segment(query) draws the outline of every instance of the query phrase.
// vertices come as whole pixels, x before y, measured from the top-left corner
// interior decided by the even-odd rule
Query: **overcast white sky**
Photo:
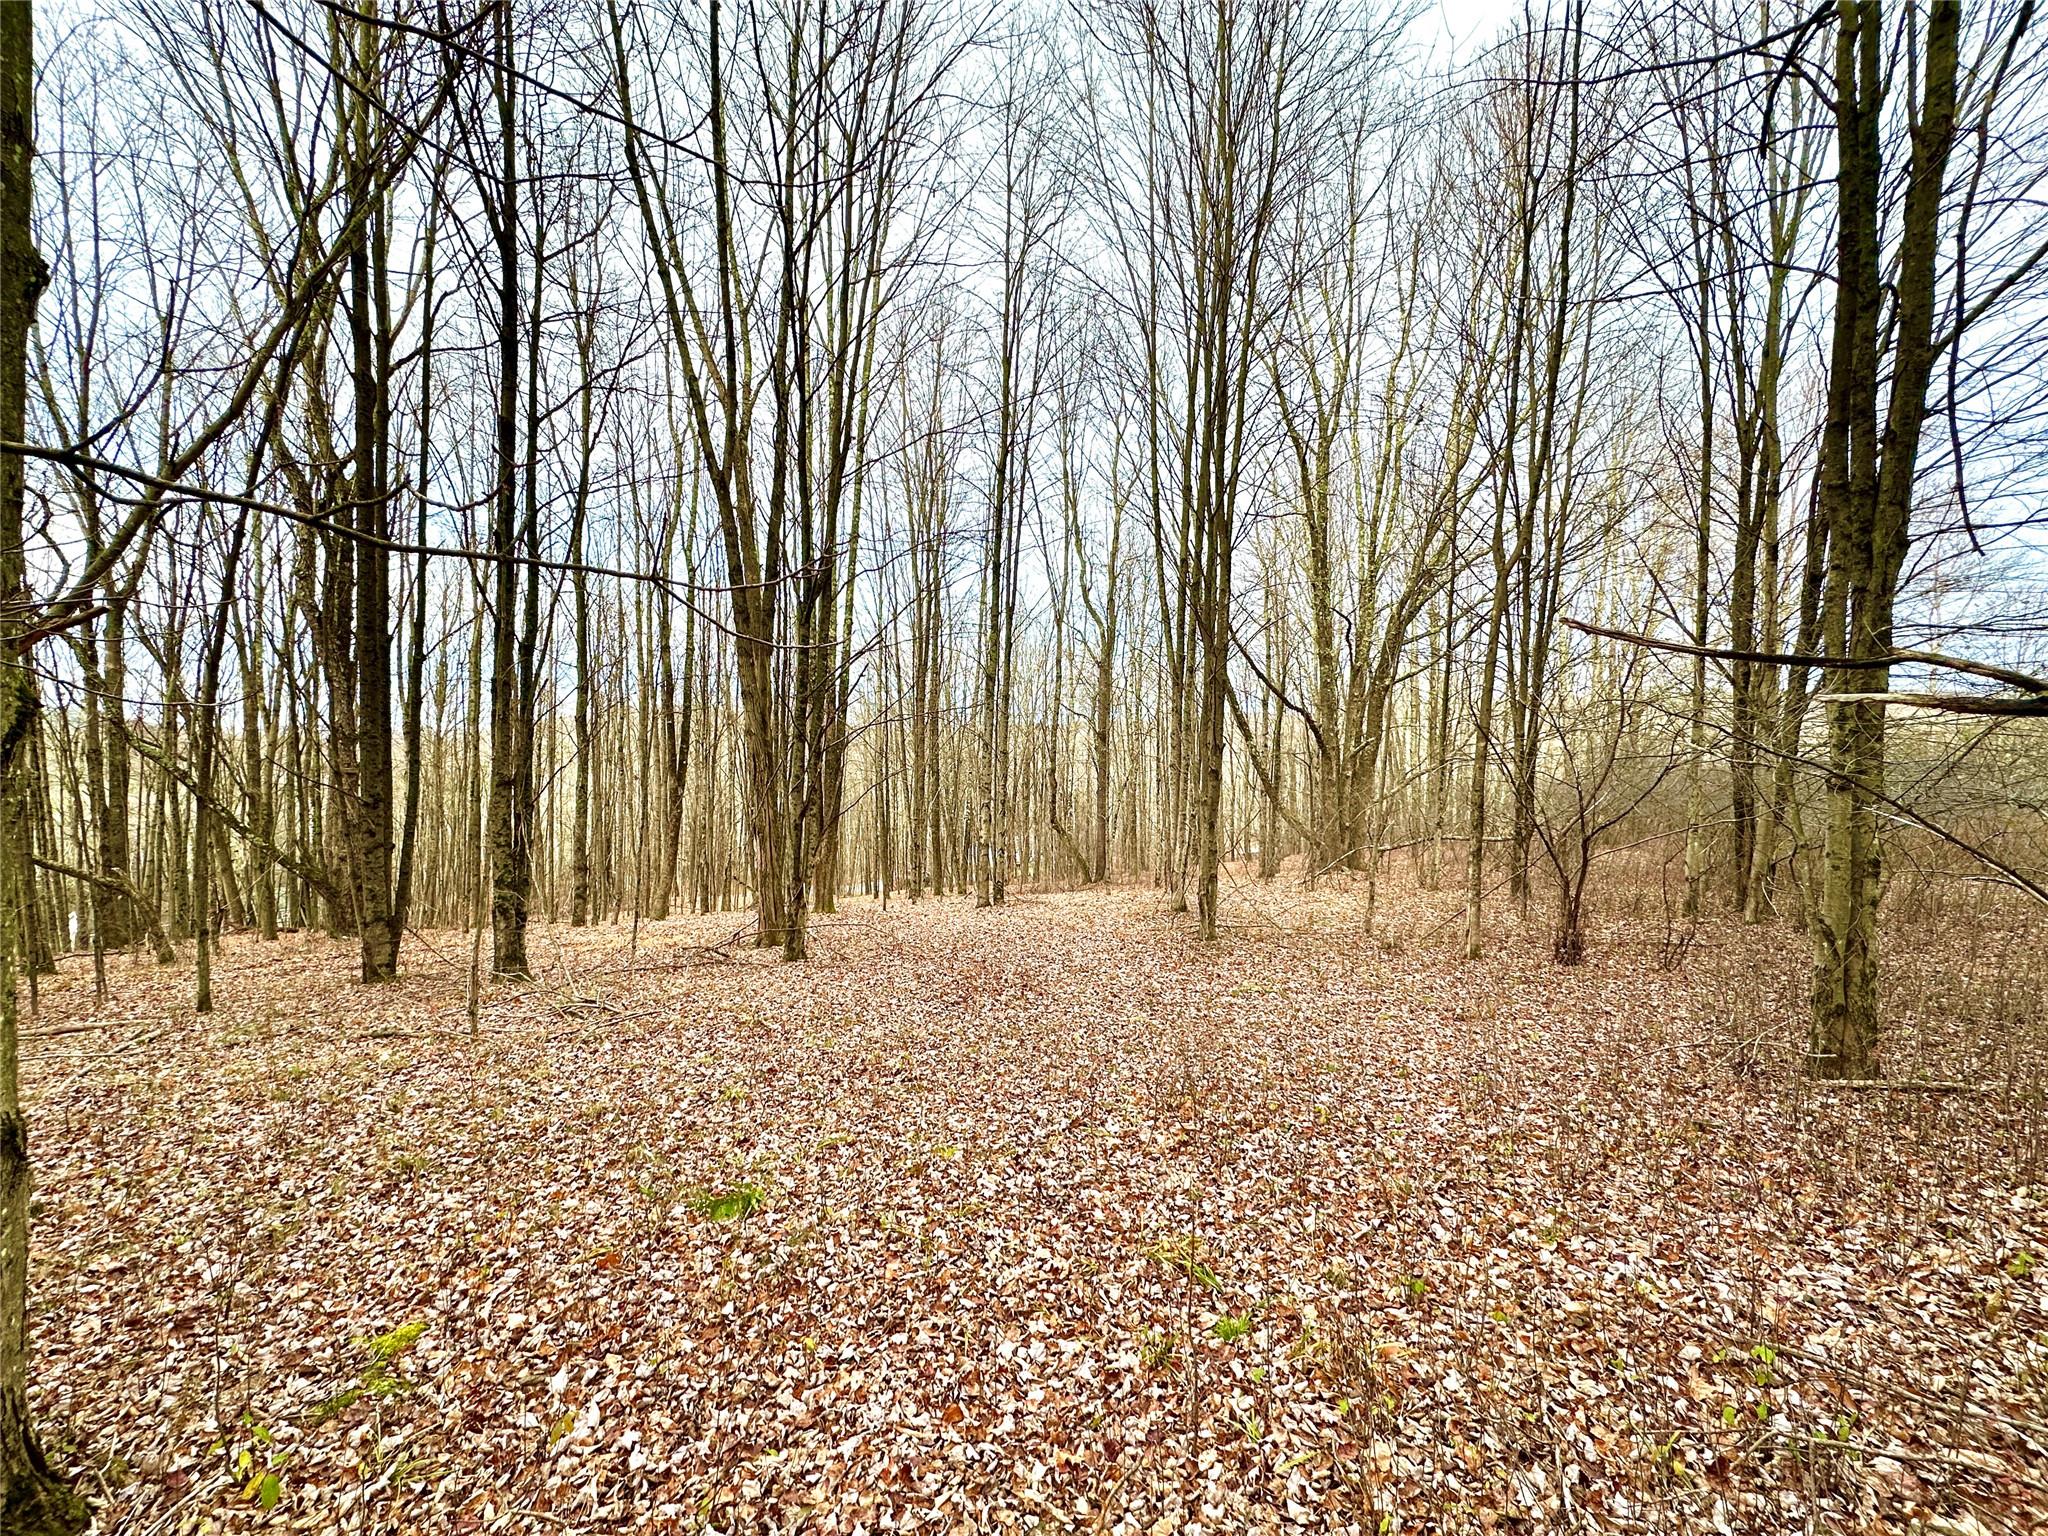
[[[1418,41],[1437,39],[1452,59],[1461,56],[1475,46],[1490,41],[1503,26],[1520,17],[1523,9],[1522,0],[1431,0],[1416,19],[1412,33]]]

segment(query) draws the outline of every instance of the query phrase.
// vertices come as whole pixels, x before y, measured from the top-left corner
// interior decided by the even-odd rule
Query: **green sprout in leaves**
[[[1768,1344],[1758,1343],[1751,1352],[1755,1364],[1752,1369],[1752,1378],[1759,1387],[1770,1387],[1774,1379],[1772,1370],[1776,1357],[1776,1350]]]
[[[1222,1289],[1221,1280],[1207,1261],[1204,1246],[1198,1238],[1186,1234],[1155,1242],[1145,1250],[1145,1256],[1154,1262],[1183,1274],[1191,1281],[1213,1291]]]
[[[748,1182],[723,1190],[702,1189],[692,1193],[688,1201],[691,1209],[704,1219],[721,1222],[743,1220],[753,1215],[765,1205],[768,1191],[759,1184]]]
[[[234,1458],[235,1477],[242,1484],[241,1497],[265,1511],[273,1509],[281,1500],[283,1491],[282,1472],[289,1460],[289,1453],[277,1450],[275,1434],[245,1409],[240,1416],[240,1425],[249,1432],[255,1447],[242,1448]]]
[[[360,1400],[389,1398],[409,1390],[410,1386],[394,1368],[399,1359],[415,1345],[426,1329],[425,1321],[411,1321],[368,1342],[369,1359],[356,1382],[323,1402],[314,1411],[314,1422],[323,1423],[333,1419]]]
[[[1171,1335],[1156,1327],[1147,1327],[1139,1337],[1140,1360],[1145,1369],[1153,1371],[1163,1370],[1171,1363],[1176,1353],[1176,1343]]]

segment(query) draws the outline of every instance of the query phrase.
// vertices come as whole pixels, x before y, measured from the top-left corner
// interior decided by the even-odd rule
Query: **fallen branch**
[[[176,954],[163,926],[158,905],[126,876],[117,872],[103,874],[31,854],[29,863],[52,874],[78,881],[121,896],[130,902],[143,918],[146,934],[160,964],[174,964]]]
[[[1955,1081],[1935,1080],[1894,1080],[1877,1078],[1861,1079],[1833,1079],[1818,1078],[1809,1080],[1811,1086],[1866,1091],[1917,1092],[1937,1094],[1982,1094],[1985,1090],[1979,1085]]]
[[[21,1036],[22,1040],[39,1040],[56,1038],[90,1032],[103,1029],[152,1026],[162,1021],[155,1019],[101,1019],[40,1030],[23,1031]]]
[[[1858,693],[1822,693],[1814,699],[1819,703],[1872,703],[1933,710],[1942,712],[2011,718],[2048,718],[2048,694],[2016,697],[1959,693],[1909,692]]]
[[[1899,650],[1873,657],[1843,657],[1787,652],[1768,652],[1704,646],[1660,638],[1568,618],[1562,621],[1573,630],[1658,651],[1754,665],[1795,666],[1839,671],[1854,670],[1879,670],[1899,665],[1919,665],[1949,670],[2001,683],[2025,694],[2048,694],[2048,680],[1993,664],[1931,651]]]

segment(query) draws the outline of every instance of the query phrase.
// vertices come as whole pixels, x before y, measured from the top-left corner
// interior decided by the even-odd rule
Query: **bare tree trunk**
[[[0,667],[0,1526],[14,1536],[77,1531],[87,1523],[84,1506],[47,1465],[30,1422],[27,1394],[28,1345],[27,1315],[30,1173],[27,1124],[19,1099],[17,961],[22,949],[21,904],[28,882],[25,772],[30,761],[38,702],[30,666]],[[34,86],[32,5],[25,1],[0,7],[0,438],[19,443],[25,434],[28,339],[47,270],[34,244],[31,224]],[[25,556],[23,459],[0,453],[0,643],[11,656],[23,656],[29,597]]]
[[[495,474],[490,535],[492,566],[489,789],[486,833],[491,871],[492,972],[505,975],[524,975],[528,968],[525,944],[526,892],[520,879],[516,821],[520,786],[519,691],[515,652],[518,630],[515,513],[518,478],[519,333],[521,321],[518,238],[519,214],[512,27],[505,7],[494,12],[494,87],[500,155],[499,180],[485,203],[490,210],[498,258],[498,385]]]
[[[1839,206],[1835,331],[1820,473],[1821,507],[1830,525],[1830,564],[1822,617],[1827,655],[1861,663],[1891,653],[1894,598],[1908,547],[1917,456],[1933,362],[1938,246],[1947,163],[1955,137],[1960,6],[1935,4],[1905,56],[1922,60],[1892,291],[1897,295],[1888,338],[1880,339],[1886,290],[1880,264],[1884,22],[1879,0],[1846,0],[1838,24],[1835,88]],[[1874,697],[1888,687],[1888,667],[1829,668],[1828,693],[1864,696],[1829,700],[1823,892],[1816,923],[1811,1065],[1820,1077],[1867,1078],[1876,1071],[1879,1024],[1877,910],[1883,884],[1878,815],[1886,772],[1885,705]],[[1880,379],[1890,379],[1889,407],[1879,414]],[[1918,31],[1919,15],[1907,12],[1902,25]]]
[[[354,553],[354,685],[355,775],[353,803],[343,802],[350,824],[349,842],[361,946],[361,974],[365,983],[396,979],[399,947],[393,888],[392,620],[390,592],[389,425],[392,342],[389,306],[384,197],[375,191],[350,258],[350,324],[354,386],[354,526],[364,535]],[[378,133],[367,99],[352,101],[355,172],[364,183],[377,184]],[[381,79],[381,28],[368,21],[356,23],[352,63],[355,77],[374,83]]]
[[[423,700],[430,579],[426,553],[432,440],[435,307],[435,258],[440,204],[437,198],[428,209],[422,264],[420,368],[414,538],[421,550],[414,569],[413,603],[409,622],[406,687],[402,728],[406,763],[405,809],[399,839],[393,901],[393,928],[401,937],[408,926],[412,905],[423,782]]]
[[[212,946],[218,931],[214,903],[210,898],[216,824],[213,809],[215,766],[218,754],[217,705],[221,665],[241,552],[246,538],[250,514],[243,510],[237,517],[223,567],[216,610],[206,632],[195,734],[197,738],[194,800],[195,966],[195,1013],[212,1011],[211,972]]]

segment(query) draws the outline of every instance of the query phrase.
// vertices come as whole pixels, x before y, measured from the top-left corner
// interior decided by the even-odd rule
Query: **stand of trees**
[[[1995,877],[2048,901],[2040,882],[2039,458],[2048,147],[2032,4],[1846,0],[1794,15],[1737,0],[1655,16],[1551,4],[1449,72],[1418,72],[1415,41],[1370,4],[1132,0],[987,24],[936,0],[436,0],[139,0],[120,15],[38,35],[29,4],[0,7],[0,1403],[0,1482],[9,1530],[72,1529],[79,1512],[37,1453],[26,1401],[27,1138],[15,1087],[23,999],[62,954],[193,953],[202,1011],[220,935],[318,928],[355,943],[365,984],[401,975],[418,928],[489,926],[492,971],[525,973],[528,927],[734,910],[737,932],[796,961],[843,896],[1003,904],[1017,888],[1143,879],[1214,939],[1236,876],[1381,881],[1390,856],[1465,897],[1464,949],[1484,953],[1499,906],[1546,903],[1559,962],[1585,955],[1597,858],[1620,845],[1662,849],[1683,875],[1683,911],[1803,924],[1815,945],[1811,1069],[1854,1080],[1879,1071],[1883,848],[1899,823],[1949,838]],[[1965,755],[1998,836],[1946,825]]]

